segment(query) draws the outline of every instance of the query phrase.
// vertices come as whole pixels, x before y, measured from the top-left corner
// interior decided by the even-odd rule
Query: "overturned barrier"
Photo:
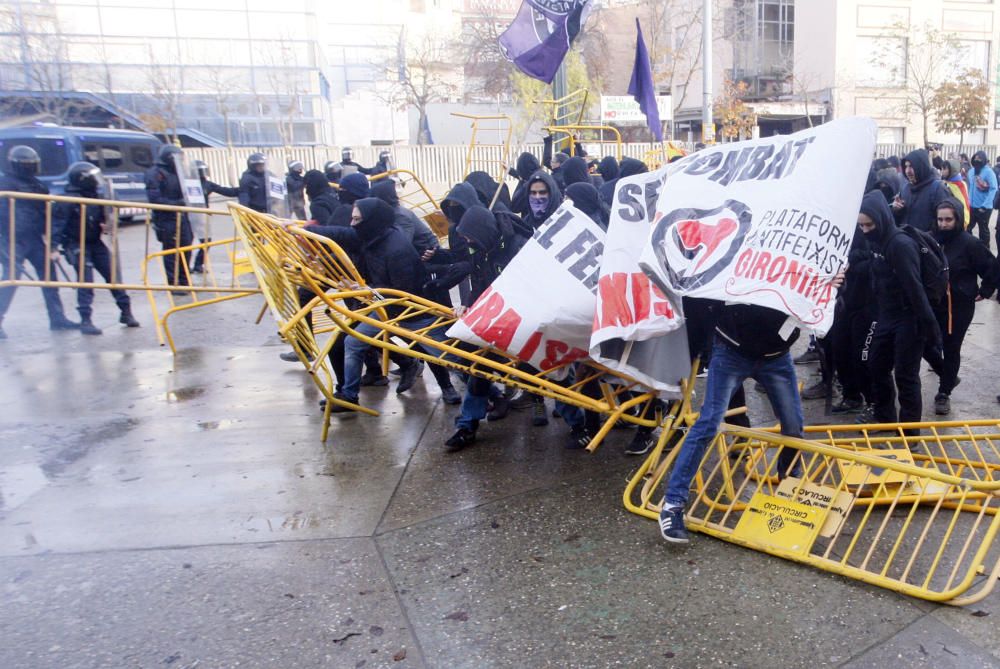
[[[678,419],[675,411],[663,413],[655,394],[631,379],[593,363],[578,364],[573,381],[560,380],[570,362],[542,371],[526,368],[515,358],[488,348],[470,346],[451,338],[430,335],[445,330],[456,320],[451,308],[400,291],[368,288],[346,254],[332,241],[294,227],[285,228],[275,220],[234,204],[229,206],[282,338],[293,348],[327,402],[323,422],[323,441],[328,435],[331,407],[337,405],[374,416],[374,410],[334,397],[335,382],[327,357],[340,336],[351,335],[386,353],[390,351],[548,397],[604,416],[604,423],[587,448],[593,452],[618,420],[645,426],[671,425]],[[312,314],[318,306],[336,327],[326,331],[314,329]],[[356,328],[363,323],[378,329],[374,336],[365,335]],[[407,328],[407,321],[419,317],[425,322],[417,329]],[[597,387],[599,392],[585,394],[584,387]]]
[[[230,234],[227,238],[211,241],[213,218],[220,218],[227,224],[214,226],[219,231],[229,228],[229,211],[213,209],[4,191],[0,193],[0,205],[6,208],[7,225],[0,233],[0,257],[6,270],[0,277],[0,286],[60,288],[106,290],[144,291],[148,297],[159,343],[176,350],[167,320],[174,313],[259,294],[245,261],[239,254],[237,239]],[[35,275],[8,259],[18,259],[19,236],[33,232],[23,227],[18,231],[18,201],[41,201],[44,207],[44,218],[41,236],[44,261],[42,273]],[[173,249],[161,250],[149,221],[152,211],[166,211],[174,214],[176,222],[175,236],[179,239],[183,216],[201,216],[205,222],[204,241]],[[102,236],[109,250],[110,278],[106,281],[88,266],[88,244],[86,230],[89,208],[104,208],[107,231]],[[145,219],[142,256],[123,257],[119,243],[122,212]],[[74,226],[76,233],[72,255],[60,251],[58,237],[63,226]],[[61,220],[58,209],[59,204],[79,205],[79,214],[70,221]],[[204,254],[204,271],[194,274],[188,258],[199,252]],[[157,296],[165,302],[165,308],[158,303]],[[92,280],[84,280],[89,270]],[[69,267],[62,263],[65,254]]]
[[[1000,420],[874,425],[835,425],[806,427],[806,439],[787,438],[771,430],[753,430],[725,424],[706,452],[693,483],[692,502],[685,518],[688,529],[919,598],[957,605],[971,604],[988,595],[1000,574],[1000,547],[994,543],[1000,523]],[[624,495],[625,506],[634,513],[653,519],[658,517],[665,479],[682,439],[672,451],[657,447],[629,482]],[[793,466],[783,473],[777,470],[778,457],[784,449],[796,449],[801,473]],[[905,433],[920,428],[920,437]]]

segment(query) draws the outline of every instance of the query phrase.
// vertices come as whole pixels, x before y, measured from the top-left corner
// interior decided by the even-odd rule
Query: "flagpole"
[[[703,94],[702,125],[702,137],[704,138],[706,129],[713,123],[712,99],[713,95],[712,50],[712,0],[704,0],[703,21]]]
[[[559,66],[552,82],[552,90],[553,100],[562,100],[568,93],[567,89],[568,85],[565,62],[565,58]],[[554,116],[552,126],[562,125],[562,121],[565,116],[565,107],[564,102],[553,106],[553,112]],[[558,138],[553,137],[553,154],[558,152]],[[574,154],[572,140],[570,145],[569,156]]]

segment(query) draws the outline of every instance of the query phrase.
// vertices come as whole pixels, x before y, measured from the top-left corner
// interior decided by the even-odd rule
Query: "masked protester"
[[[994,201],[998,191],[996,176],[989,165],[985,152],[979,150],[973,156],[967,176],[967,185],[972,211],[972,223],[969,231],[974,231],[977,226],[979,230],[978,237],[989,250],[990,244],[989,223]],[[998,236],[998,248],[1000,248],[1000,236]]]
[[[58,228],[57,238],[69,263],[77,271],[79,282],[92,283],[94,269],[110,284],[115,274],[121,280],[120,268],[116,267],[113,276],[112,269],[112,254],[101,238],[105,231],[105,211],[103,206],[92,205],[85,207],[81,204],[60,202],[56,205],[53,222]],[[103,178],[99,168],[88,162],[78,162],[71,166],[68,173],[67,195],[89,199],[100,199],[99,190]],[[81,317],[80,332],[89,335],[102,335],[102,330],[92,323],[92,307],[95,291],[91,288],[79,288],[77,292],[78,308]],[[123,289],[110,289],[120,312],[119,322],[129,327],[140,327],[131,311],[129,296]]]
[[[551,175],[561,194],[565,188],[565,175],[563,169],[564,165],[571,159],[566,153],[558,152],[552,157],[551,164]]]
[[[20,278],[24,261],[30,262],[39,278],[46,276],[55,277],[56,273],[55,267],[51,260],[46,264],[46,242],[44,236],[46,228],[45,202],[38,200],[17,199],[13,205],[15,238],[14,258],[10,258],[11,202],[5,198],[0,200],[0,265],[3,279]],[[48,189],[37,177],[41,169],[41,161],[36,151],[29,146],[20,145],[11,148],[7,156],[9,167],[8,173],[0,177],[0,190],[27,193],[48,194]],[[53,287],[43,287],[42,292],[48,315],[51,330],[77,329],[80,325],[67,319],[57,289]],[[0,340],[7,337],[2,327],[2,320],[10,305],[16,289],[15,285],[0,288]]]
[[[941,349],[941,332],[921,280],[918,244],[896,226],[883,194],[873,191],[864,196],[858,218],[858,225],[873,252],[872,269],[874,292],[878,309],[877,324],[872,337],[870,360],[875,421],[879,423],[919,422],[922,414],[921,385],[919,375],[920,361],[924,348]],[[916,434],[918,430],[907,430],[907,434]],[[899,404],[898,414],[896,407],[897,393]]]
[[[412,211],[401,204],[396,189],[396,182],[390,179],[383,179],[376,182],[370,189],[371,196],[380,199],[392,207],[395,215],[394,224],[407,238],[422,257],[428,252],[433,253],[439,246],[438,239],[426,222],[418,217]]]
[[[337,194],[324,174],[318,170],[309,170],[304,176],[304,190],[309,199],[310,219],[320,226],[330,225],[334,212],[341,204]],[[344,227],[349,226],[349,219]]]
[[[530,178],[541,166],[537,158],[532,153],[524,152],[517,158],[516,168],[509,170],[509,174],[519,181],[511,199],[511,207],[512,211],[523,218],[527,215],[528,211],[527,183]]]
[[[180,179],[177,173],[177,163],[183,156],[181,148],[174,145],[164,145],[159,151],[157,163],[145,173],[145,185],[147,198],[150,203],[177,206],[186,206]],[[164,251],[190,245],[193,240],[193,231],[187,214],[168,211],[153,211],[151,215],[157,238]],[[176,253],[163,256],[163,262],[168,284],[185,286],[190,284],[188,273],[182,270],[189,265],[190,252],[184,253],[188,260],[183,266],[178,266]]]
[[[510,210],[512,202],[507,184],[500,184],[484,171],[473,171],[466,177],[465,182],[473,186],[482,205],[491,209],[499,205],[505,209]]]
[[[300,161],[295,160],[288,163],[288,170],[285,177],[287,198],[289,209],[297,220],[306,220],[304,192],[304,164]]]
[[[340,205],[334,212],[329,222],[335,225],[349,225],[355,202],[359,200],[370,196],[370,186],[367,178],[364,174],[356,173],[345,174],[341,179],[337,193]]]
[[[524,218],[524,223],[536,230],[562,204],[562,192],[558,187],[553,177],[540,170],[529,179],[528,186],[528,197],[529,213]]]
[[[567,187],[576,183],[592,183],[586,161],[582,158],[578,156],[574,156],[566,161],[561,170],[563,185],[561,190],[565,193]]]
[[[648,167],[641,161],[631,158],[623,158],[619,166],[619,173],[617,178],[610,180],[606,180],[599,190],[602,201],[610,207],[612,204],[615,188],[619,179],[637,174],[648,172]]]
[[[928,152],[924,149],[918,149],[907,154],[903,161],[903,173],[905,180],[900,194],[891,205],[896,221],[899,225],[908,224],[921,231],[928,232],[934,228],[936,205],[951,193],[941,181],[931,165]]]
[[[943,339],[943,358],[939,358],[933,351],[927,351],[927,358],[940,378],[934,406],[936,415],[950,414],[950,395],[959,382],[958,374],[961,360],[961,346],[974,314],[976,303],[993,295],[1000,280],[1000,266],[990,251],[970,233],[964,230],[961,222],[963,218],[962,205],[957,199],[947,199],[938,205],[934,235],[948,259],[950,300],[942,300],[941,304],[934,306],[934,311]]]
[[[609,222],[609,210],[600,199],[597,189],[589,183],[576,183],[567,187],[566,196],[576,208],[583,212],[606,232]]]

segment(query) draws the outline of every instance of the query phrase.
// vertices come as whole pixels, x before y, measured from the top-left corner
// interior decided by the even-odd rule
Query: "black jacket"
[[[377,198],[364,198],[355,203],[363,219],[353,227],[361,241],[366,270],[366,280],[372,288],[389,288],[408,292],[422,297],[423,286],[426,282],[426,272],[419,256],[411,243],[393,224],[395,214],[392,207]]]
[[[209,204],[209,198],[212,193],[217,193],[225,197],[238,197],[239,193],[239,189],[236,187],[228,187],[222,186],[202,177],[201,182],[206,208]]]
[[[923,149],[918,149],[908,153],[903,162],[904,166],[908,163],[913,166],[916,181],[912,185],[907,179],[903,185],[900,196],[905,206],[894,215],[899,225],[908,224],[919,230],[928,232],[934,229],[936,222],[936,207],[944,199],[949,196],[950,192],[940,179],[931,165],[927,151]]]
[[[718,338],[747,358],[758,359],[773,359],[786,353],[799,336],[798,328],[792,330],[787,339],[783,339],[780,332],[789,317],[782,312],[762,306],[734,304],[721,306],[718,310],[718,319],[715,330]]]
[[[60,202],[55,205],[53,212],[53,238],[65,247],[79,246],[81,242],[81,205],[77,203]],[[101,225],[106,221],[104,206],[87,206],[84,213],[83,236],[84,240],[88,246],[99,241],[102,233]],[[70,196],[93,199],[97,199],[99,195],[96,191],[82,192],[71,187],[66,187],[66,194]]]
[[[872,304],[872,270],[873,254],[863,234],[856,229],[849,252],[848,261],[848,267],[845,273],[845,280],[838,297],[839,303],[846,312],[852,313],[869,308]],[[869,192],[881,193],[877,189]]]
[[[459,234],[472,240],[468,262],[470,266],[471,294],[462,300],[465,307],[471,306],[492,283],[523,246],[528,239],[512,229],[505,229],[494,214],[484,207],[476,206],[469,209],[463,216],[457,227]]]
[[[186,206],[179,178],[174,170],[158,163],[145,173],[145,184],[147,199],[151,204],[156,204],[178,206]],[[177,219],[175,213],[167,211],[152,211],[152,222],[155,227],[173,229]],[[184,214],[185,220],[188,215]]]
[[[606,180],[604,184],[600,187],[599,192],[602,201],[610,207],[612,204],[615,188],[619,179],[630,176],[647,172],[648,168],[645,163],[636,159],[626,157],[620,162],[618,177],[611,180]]]
[[[19,236],[31,234],[43,234],[45,230],[45,202],[40,200],[16,199],[15,204],[15,234]],[[41,181],[34,177],[18,177],[11,175],[0,176],[0,190],[27,193],[48,194],[49,190]],[[5,198],[0,201],[0,238],[9,240],[9,203]],[[1,252],[5,254],[9,251],[5,247]]]
[[[574,156],[561,166],[561,171],[563,179],[562,191],[565,193],[566,188],[575,183],[591,183],[590,177],[586,161],[582,158],[578,156]]]
[[[883,321],[914,321],[921,336],[930,344],[941,343],[941,334],[921,280],[919,246],[895,225],[892,214],[884,196],[879,191],[872,191],[863,197],[860,213],[867,214],[875,223],[875,230],[864,235],[873,253],[872,267],[873,291],[878,307],[878,320]]]
[[[600,161],[597,169],[604,181],[606,183],[619,177],[619,165],[617,160],[612,156],[605,156]]]
[[[258,173],[248,169],[242,174],[239,185],[239,203],[253,210],[264,213],[268,213],[268,200],[269,188],[267,172]]]
[[[528,205],[527,184],[528,180],[540,167],[538,160],[530,153],[524,152],[517,158],[516,168],[508,171],[515,178],[519,180],[513,194],[510,207],[512,211],[523,218],[529,210]]]
[[[500,185],[487,173],[483,171],[473,171],[466,177],[465,182],[473,186],[482,205],[488,208],[499,203],[510,209],[512,203],[510,193],[506,184]]]
[[[310,218],[321,226],[332,225],[333,212],[341,205],[336,193],[327,180],[326,176],[318,170],[309,170],[304,177],[304,187],[310,201]],[[347,222],[349,226],[349,216]]]
[[[978,295],[988,299],[995,291],[1000,277],[1000,265],[987,247],[976,237],[962,228],[964,206],[952,197],[951,202],[956,208],[958,222],[952,230],[945,231],[935,228],[933,235],[942,247],[947,258],[949,267],[949,282],[952,300],[956,302],[973,303]],[[983,284],[978,283],[981,277]]]
[[[601,200],[595,187],[586,183],[576,183],[567,187],[566,195],[576,208],[588,216],[606,232],[609,221],[609,209]]]
[[[371,186],[371,196],[380,199],[393,207],[395,215],[394,224],[411,242],[420,254],[428,250],[437,248],[439,244],[436,236],[425,221],[401,204],[396,189],[396,182],[390,179],[382,179]]]

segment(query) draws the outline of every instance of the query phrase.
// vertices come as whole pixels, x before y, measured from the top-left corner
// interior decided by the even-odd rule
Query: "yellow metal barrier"
[[[916,597],[962,606],[986,597],[1000,575],[1000,548],[994,540],[1000,525],[1000,420],[976,421],[901,424],[813,426],[806,428],[806,439],[788,438],[770,430],[755,430],[725,425],[707,450],[694,481],[692,500],[685,519],[691,530]],[[668,453],[658,445],[629,482],[623,497],[627,510],[649,518],[657,518],[665,479],[679,446]],[[778,457],[783,449],[796,449],[801,475],[777,471]],[[919,437],[905,434],[909,429],[920,429]]]
[[[236,250],[236,238],[202,242],[171,250],[154,250],[154,245],[158,247],[149,218],[150,211],[165,211],[174,213],[176,222],[176,237],[180,238],[181,219],[184,214],[206,216],[205,238],[211,237],[211,217],[224,217],[229,222],[229,211],[195,207],[182,207],[136,202],[1,191],[0,200],[6,199],[9,224],[3,232],[2,254],[14,259],[17,245],[17,200],[43,201],[45,210],[43,236],[45,267],[42,276],[32,278],[19,274],[14,262],[7,262],[7,273],[0,277],[0,286],[30,286],[64,288],[120,289],[128,291],[145,291],[149,299],[159,344],[169,344],[172,351],[177,352],[166,320],[174,313],[260,293],[255,286],[241,285],[240,277],[246,274],[239,266],[240,260],[234,252],[227,254],[228,262],[213,265],[211,249],[225,247]],[[92,207],[105,208],[111,274],[110,281],[102,282],[98,275],[90,282],[81,280],[87,257],[86,225],[87,210]],[[146,214],[142,258],[126,258],[126,272],[131,272],[138,263],[140,274],[140,282],[126,282],[122,276],[122,256],[119,246],[119,213],[122,209]],[[79,265],[72,267],[77,279],[70,276],[62,266],[54,234],[67,222],[55,220],[55,206],[61,203],[79,205],[80,209],[77,254]],[[205,252],[204,271],[197,282],[193,281],[186,255],[200,250]],[[161,317],[155,297],[156,293],[165,294],[168,305]],[[161,261],[166,258],[173,258],[173,276],[167,277],[167,271]],[[179,305],[174,294],[193,293],[193,298]],[[157,265],[163,272],[155,281],[149,270]],[[187,282],[193,285],[174,285]]]
[[[491,205],[495,203],[507,175],[507,167],[510,163],[511,143],[513,125],[509,115],[474,115],[452,112],[453,116],[471,120],[471,135],[468,147],[463,178],[473,171],[481,170],[489,174],[499,185],[491,200]],[[491,141],[491,135],[495,136],[495,141]]]
[[[399,194],[400,202],[412,210],[427,223],[438,238],[447,237],[448,231],[448,222],[440,210],[440,204],[414,172],[402,169],[396,169],[370,177],[373,183],[383,179],[392,178],[397,180],[402,190]]]
[[[615,158],[620,161],[622,157],[622,141],[620,131],[613,127],[602,125],[587,125],[573,124],[571,125],[558,125],[546,126],[544,129],[554,136],[553,151],[561,150],[556,147],[566,141],[567,148],[562,150],[571,156],[575,155],[576,142],[598,143],[602,146],[613,145]],[[607,139],[605,135],[610,135],[611,139]]]
[[[332,241],[293,227],[286,229],[270,218],[236,205],[229,206],[273,315],[279,323],[279,334],[293,346],[327,401],[328,410],[324,416],[323,439],[327,436],[332,403],[373,415],[375,411],[333,398],[333,380],[324,357],[332,347],[332,337],[351,335],[386,352],[390,351],[522,389],[604,415],[606,420],[587,448],[593,452],[618,420],[650,427],[663,426],[668,433],[676,414],[661,415],[655,395],[632,379],[590,362],[578,364],[573,382],[557,381],[566,365],[540,372],[526,368],[510,356],[485,348],[471,347],[452,338],[441,340],[430,336],[431,331],[445,330],[455,321],[451,309],[401,291],[367,289],[347,255]],[[326,342],[319,342],[307,316],[321,304],[337,329]],[[406,327],[407,319],[431,316],[430,323],[416,330]],[[368,323],[379,330],[373,337],[357,332],[358,323]],[[595,384],[601,389],[595,398],[584,393],[583,388]],[[316,297],[300,308],[299,290]]]

